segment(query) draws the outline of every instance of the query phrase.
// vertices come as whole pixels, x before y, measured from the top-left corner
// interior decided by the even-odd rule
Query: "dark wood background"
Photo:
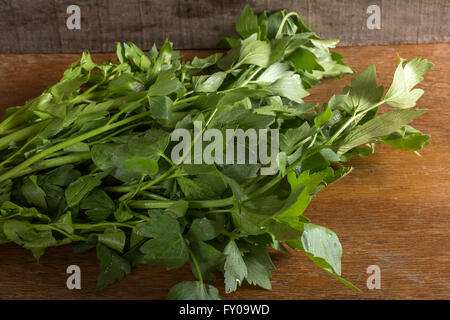
[[[344,251],[342,263],[343,276],[361,288],[363,293],[352,292],[320,270],[299,251],[291,256],[272,252],[277,270],[273,272],[272,291],[261,290],[245,285],[235,293],[225,296],[222,277],[213,283],[227,299],[450,299],[450,205],[449,201],[450,175],[449,170],[450,148],[450,76],[450,44],[375,46],[343,48],[336,50],[346,56],[345,61],[359,72],[372,63],[376,65],[380,84],[386,86],[390,84],[398,56],[409,58],[419,55],[437,64],[420,86],[426,92],[417,105],[421,108],[426,108],[430,111],[413,123],[415,127],[431,135],[431,145],[421,151],[421,156],[380,146],[376,154],[368,158],[357,158],[352,163],[355,170],[343,180],[318,194],[305,213],[314,222],[334,230],[340,238]],[[0,299],[164,299],[170,287],[181,281],[194,279],[188,267],[177,270],[165,271],[164,267],[144,266],[136,267],[127,279],[99,293],[95,292],[96,279],[99,271],[99,264],[93,251],[75,255],[69,247],[51,248],[37,264],[29,252],[14,245],[0,245]],[[23,104],[25,100],[41,93],[48,83],[59,79],[62,73],[79,55],[61,54],[44,55],[40,54],[4,55],[0,56],[0,108]],[[324,102],[350,82],[350,75],[341,80],[327,80],[312,89],[307,101]],[[66,267],[72,264],[80,265],[82,275],[82,289],[69,291],[66,287]],[[381,269],[381,290],[368,290],[366,286],[368,265],[378,265]],[[187,58],[209,55],[210,51],[182,51]],[[111,58],[112,54],[95,54],[95,61]]]
[[[437,43],[450,41],[450,1],[445,0],[250,0],[98,0],[0,0],[0,53],[77,53],[86,49],[96,52],[112,52],[115,48],[114,41],[132,41],[144,49],[149,49],[154,42],[161,44],[167,36],[180,49],[193,49],[216,48],[219,39],[235,34],[235,25],[245,4],[249,3],[256,11],[286,9],[299,12],[305,23],[321,36],[328,39],[341,39],[342,46],[418,43]],[[72,4],[78,5],[81,10],[81,30],[68,30],[66,26],[67,7]],[[369,15],[366,11],[369,5],[378,5],[381,9],[381,29],[369,30],[365,24]]]

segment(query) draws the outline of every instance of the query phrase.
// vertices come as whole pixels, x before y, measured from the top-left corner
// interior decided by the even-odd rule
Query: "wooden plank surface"
[[[340,238],[344,251],[342,264],[343,276],[361,288],[363,293],[352,292],[317,268],[300,251],[290,256],[277,253],[271,254],[277,269],[273,272],[272,291],[259,290],[245,284],[234,294],[225,296],[222,277],[214,283],[226,299],[443,299],[450,299],[450,207],[449,198],[450,176],[449,170],[450,148],[449,140],[450,105],[450,44],[430,45],[375,46],[337,49],[345,56],[345,61],[359,72],[371,63],[376,65],[380,83],[386,87],[390,84],[398,56],[409,58],[420,55],[437,64],[420,86],[426,91],[418,104],[418,108],[426,108],[430,111],[414,122],[414,126],[431,135],[431,144],[421,152],[421,156],[380,146],[376,154],[368,158],[355,159],[352,163],[355,169],[349,176],[317,195],[305,214],[315,223],[323,225],[335,231]],[[144,266],[136,267],[128,278],[100,293],[94,291],[99,267],[94,251],[76,255],[67,247],[49,249],[39,263],[34,262],[31,253],[14,245],[0,245],[0,299],[164,299],[171,286],[180,281],[194,279],[188,267],[177,270],[165,271],[164,267]],[[25,100],[40,93],[49,82],[58,80],[64,70],[78,55],[0,55],[0,107],[23,104]],[[312,89],[307,101],[324,102],[350,82],[350,75],[341,80],[327,80]],[[82,275],[82,290],[66,290],[66,267],[72,264],[80,265]],[[381,269],[381,290],[366,289],[366,270],[369,265],[378,265]],[[196,55],[205,56],[211,52],[205,51],[185,51],[184,55],[189,59]],[[98,54],[93,57],[99,62],[112,55]]]
[[[59,53],[78,52],[85,49],[89,49],[94,52],[113,52],[115,41],[132,41],[144,49],[149,49],[155,41],[159,45],[168,37],[180,49],[191,49],[215,48],[219,39],[235,34],[235,25],[245,4],[249,3],[257,12],[285,9],[298,12],[306,24],[325,39],[341,39],[344,46],[416,43],[450,42],[450,25],[447,20],[450,15],[450,2],[446,0],[266,0],[239,0],[123,0],[0,0],[0,53]],[[69,30],[66,25],[68,5],[77,4],[80,9],[81,22],[79,30]],[[371,13],[367,13],[367,8],[372,5],[380,7],[381,29],[367,29],[367,21]]]

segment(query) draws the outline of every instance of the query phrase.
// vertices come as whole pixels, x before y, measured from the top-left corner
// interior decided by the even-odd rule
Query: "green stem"
[[[131,103],[126,107],[121,110],[117,113],[108,121],[106,125],[110,125],[122,114],[129,110],[133,107],[135,106],[147,98],[146,96],[142,98],[137,100],[132,103]]]
[[[137,184],[133,185],[116,186],[104,187],[103,190],[107,192],[108,192],[127,193],[135,190],[137,186]],[[155,186],[157,187],[153,186],[151,187],[147,188],[149,189],[155,189],[159,187]]]
[[[151,180],[144,184],[140,187],[140,191],[142,191],[146,190],[152,186],[162,181],[168,176],[172,173],[173,170],[175,170],[175,167],[171,167],[170,169],[165,172],[165,173],[153,180]],[[119,198],[119,202],[120,201],[130,200],[132,198],[135,188]]]
[[[221,207],[232,206],[234,202],[234,198],[232,197],[228,197],[228,198],[213,200],[195,200],[189,201],[189,207],[192,208],[210,208]]]
[[[343,125],[339,129],[325,144],[326,145],[331,145],[339,136],[343,131],[357,119],[363,116],[368,112],[385,103],[384,99],[374,105],[360,113],[356,113]],[[357,110],[357,109],[358,108],[354,109]]]
[[[215,213],[230,213],[231,211],[231,209],[219,209],[215,210],[212,210],[208,211],[208,214]]]
[[[281,181],[283,177],[282,178],[279,174],[269,182],[249,196],[248,199],[249,200],[253,199],[263,194],[267,191],[274,187],[275,185]],[[289,166],[287,167],[286,172],[287,173],[294,169],[297,164],[305,159],[304,157],[301,157],[295,161]],[[310,154],[308,157],[311,156]]]
[[[297,149],[305,143],[312,139],[312,136],[309,136],[298,143],[289,151],[289,155],[296,151]]]
[[[121,227],[134,228],[134,224],[127,223],[111,222],[101,222],[103,223],[89,224],[73,224],[73,228],[76,229],[82,230],[86,230],[98,228],[109,227]]]
[[[94,85],[73,99],[72,100],[71,102],[75,104],[81,102],[89,100],[90,96],[89,96],[91,92],[101,85],[104,82],[102,81]]]
[[[163,153],[161,153],[161,157],[165,159],[171,166],[176,166],[176,165],[175,162],[174,164],[172,160]]]
[[[199,98],[198,94],[197,96],[193,96],[186,98],[178,100],[177,100],[172,104],[175,105],[176,105],[184,103],[193,101]]]
[[[230,232],[223,230],[225,231],[220,232],[224,235],[227,236],[232,239],[239,238],[240,236],[240,235]]]
[[[152,124],[154,121],[150,120],[152,121],[145,121],[134,124],[131,125],[120,129],[121,130],[117,130],[110,134],[96,141],[94,141],[87,144],[90,145],[91,145],[104,142],[113,137],[123,132],[139,126],[148,124]]]
[[[26,160],[7,172],[0,176],[0,182],[4,181],[18,174],[22,171],[26,169],[37,161],[47,157],[51,154],[67,147],[74,144],[90,138],[110,130],[147,116],[152,112],[148,111],[130,117],[112,124],[101,127],[81,135],[65,141],[60,143],[41,152]]]
[[[146,175],[142,175],[138,183],[136,188],[131,194],[130,199],[132,199],[140,190],[142,186],[142,184],[143,182],[146,177]],[[118,199],[121,200],[121,198]]]
[[[252,75],[241,84],[240,85],[239,87],[243,87],[249,83],[256,75],[259,72],[263,69],[263,67],[259,67],[255,70],[256,71],[252,73]]]
[[[284,26],[287,20],[290,16],[295,16],[299,17],[299,15],[295,12],[291,12],[289,13],[284,17],[282,21],[275,37],[275,39],[277,39],[281,33]]]
[[[69,155],[61,157],[41,161],[38,166],[34,167],[29,167],[17,172],[13,175],[10,175],[9,178],[15,178],[29,174],[34,172],[43,170],[67,164],[79,162],[91,159],[91,155],[90,152],[79,152],[81,153],[76,153]]]
[[[27,141],[20,149],[15,152],[5,160],[4,161],[0,163],[0,167],[2,167],[6,164],[10,162],[18,155],[24,150],[26,149],[26,147],[30,145],[37,137],[38,136],[35,136]]]
[[[141,209],[163,209],[167,208],[176,203],[176,200],[160,200],[162,201],[154,200],[133,200],[128,202],[128,206],[132,208]],[[228,198],[213,200],[195,200],[189,201],[189,208],[210,208],[230,206],[233,205],[233,196]]]
[[[316,140],[318,134],[317,131],[314,135],[312,140],[308,147],[309,148],[311,148],[314,144]]]
[[[151,199],[156,200],[165,201],[170,200],[165,197],[157,194],[156,194],[145,191],[141,191],[137,193],[140,194]]]
[[[145,221],[149,221],[150,219],[149,217],[135,212],[132,212],[133,215],[138,218]]]
[[[30,109],[30,107],[28,106],[21,106],[20,109],[16,111],[0,122],[0,135],[2,135],[14,128],[27,122],[35,117],[36,117],[34,113],[28,109]]]
[[[40,224],[36,224],[32,226],[38,230],[53,230],[58,232],[62,234],[68,238],[73,239],[87,241],[87,238],[77,235],[72,235],[61,229],[51,225]]]
[[[171,201],[163,200],[165,201],[155,200],[130,200],[127,204],[130,208],[141,209],[165,209],[169,207],[174,204],[175,204],[175,201]]]
[[[16,213],[14,214],[2,217],[0,215],[0,221],[3,221],[8,220],[16,216],[20,216],[22,214],[20,213]]]
[[[200,268],[199,269],[199,265],[195,256],[190,248],[188,248],[190,254],[196,270],[198,275],[198,278],[201,284],[203,285],[203,280]]]
[[[48,120],[42,121],[32,125],[26,127],[1,138],[0,139],[0,150],[3,150],[7,148],[10,143],[14,141],[16,143],[24,140],[30,137],[32,137],[36,136],[39,131],[48,123],[50,119]]]

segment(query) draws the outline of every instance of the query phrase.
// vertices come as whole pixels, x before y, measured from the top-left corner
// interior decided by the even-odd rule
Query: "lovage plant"
[[[218,290],[206,282],[214,279],[217,272],[224,273],[226,294],[234,291],[244,282],[270,290],[271,271],[275,268],[265,248],[269,247],[286,252],[289,248],[301,250],[324,271],[355,290],[355,286],[341,278],[342,247],[335,233],[325,227],[311,223],[303,214],[314,194],[351,172],[343,163],[355,156],[367,156],[374,152],[376,143],[384,143],[397,149],[417,151],[428,144],[428,136],[409,126],[410,122],[426,111],[413,108],[424,91],[414,88],[433,65],[423,59],[400,60],[388,91],[377,85],[375,67],[371,66],[353,78],[351,85],[321,105],[303,102],[309,88],[325,78],[339,77],[353,72],[332,49],[338,40],[322,40],[305,25],[296,13],[283,11],[255,15],[247,5],[236,26],[240,38],[226,38],[222,42],[230,47],[227,53],[185,61],[167,40],[159,50],[155,47],[145,53],[132,43],[117,44],[118,64],[106,60],[102,65],[94,63],[88,51],[66,71],[59,82],[48,87],[40,96],[26,102],[25,106],[9,108],[0,124],[0,243],[12,242],[31,250],[37,260],[49,246],[71,245],[78,252],[94,248],[102,265],[97,288],[102,289],[129,275],[132,266],[139,264],[162,264],[173,270],[189,263],[196,280],[178,283],[169,292],[169,299],[219,299]],[[192,134],[185,151],[195,157],[195,129],[199,127],[201,133],[213,129],[225,136],[228,129],[278,130],[276,169],[270,174],[260,174],[269,163],[241,163],[237,161],[201,163],[173,161],[171,154],[177,143],[172,134],[180,128]],[[230,140],[216,138],[210,156],[217,157]],[[386,105],[394,109],[378,115],[380,105]]]

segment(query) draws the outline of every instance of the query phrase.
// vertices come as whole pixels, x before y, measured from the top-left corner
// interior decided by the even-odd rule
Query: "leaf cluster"
[[[25,106],[9,108],[0,125],[0,243],[12,242],[31,250],[37,260],[48,247],[71,244],[77,252],[96,247],[101,266],[97,289],[102,289],[124,278],[136,264],[164,264],[169,270],[189,264],[197,281],[180,282],[169,291],[168,299],[219,299],[218,290],[205,282],[215,279],[217,272],[224,274],[226,294],[232,292],[245,282],[270,290],[271,271],[275,269],[266,247],[289,253],[289,248],[302,250],[322,269],[351,288],[357,289],[341,277],[342,247],[336,234],[325,227],[311,223],[303,214],[316,193],[348,174],[351,169],[342,164],[355,156],[367,156],[375,151],[375,144],[384,143],[397,149],[417,151],[428,144],[428,137],[408,124],[425,111],[412,109],[424,91],[414,88],[433,65],[418,57],[408,62],[400,60],[391,86],[386,93],[377,85],[375,67],[371,66],[353,78],[351,85],[320,106],[302,101],[308,89],[324,78],[338,77],[353,72],[332,49],[337,44],[337,40],[322,40],[304,24],[296,13],[281,11],[256,15],[247,5],[235,27],[240,38],[226,38],[220,44],[230,47],[226,53],[185,61],[168,40],[159,50],[155,46],[147,53],[132,43],[117,44],[118,63],[107,61],[100,65],[95,63],[87,51],[65,71],[60,81],[48,87],[41,95],[26,102]],[[280,152],[277,159],[278,173],[274,175],[260,175],[263,164],[174,164],[170,157],[173,146],[170,136],[174,129],[183,128],[192,131],[199,120],[207,129],[278,129],[280,133]],[[395,109],[378,116],[377,110],[384,103]]]

